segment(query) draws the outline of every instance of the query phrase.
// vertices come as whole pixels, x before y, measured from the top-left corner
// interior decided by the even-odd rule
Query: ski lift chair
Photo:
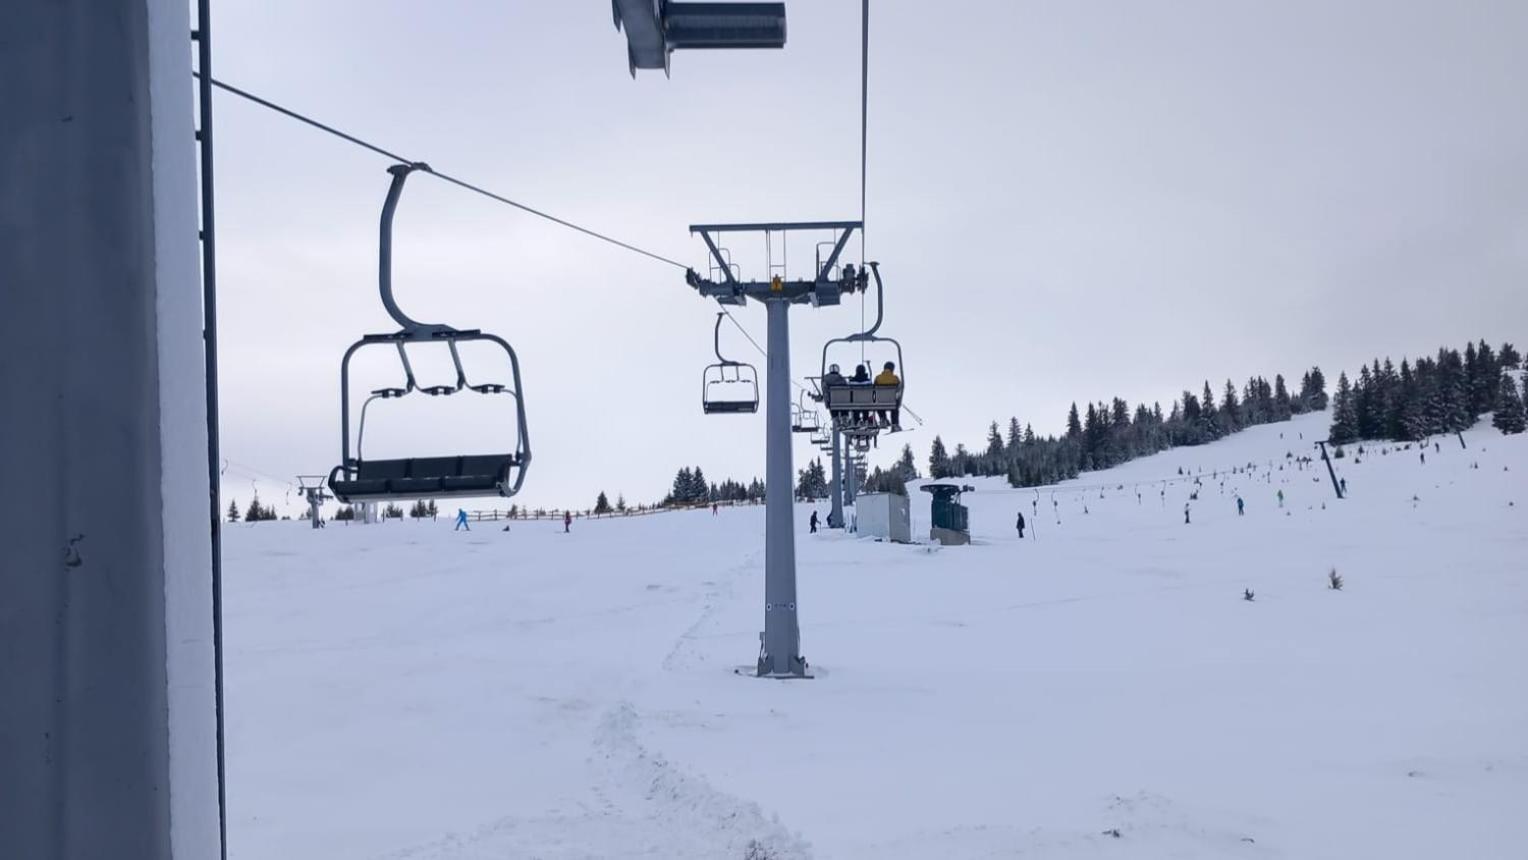
[[[756,413],[759,405],[759,390],[756,369],[750,364],[729,360],[723,357],[719,350],[719,334],[723,313],[718,313],[714,335],[714,351],[718,361],[706,367],[703,373],[702,406],[705,414],[735,414]]]
[[[806,402],[809,392],[803,390],[796,404],[792,405],[792,432],[796,433],[815,434],[822,428],[819,413],[815,408],[808,406]]]
[[[330,489],[342,503],[495,495],[509,498],[521,489],[531,457],[518,356],[504,339],[477,329],[463,330],[440,324],[421,324],[404,314],[393,299],[391,272],[392,224],[400,194],[410,172],[430,169],[424,164],[399,164],[389,168],[392,179],[382,213],[380,230],[379,287],[384,308],[401,327],[398,332],[365,335],[344,353],[341,370],[342,460],[327,477]],[[366,459],[363,454],[364,429],[368,409],[374,401],[398,399],[419,392],[435,397],[469,394],[512,398],[514,442],[505,452],[380,459]],[[350,362],[359,349],[388,345],[396,350],[405,375],[404,386],[374,389],[362,405],[355,440],[355,455],[351,455],[350,394]],[[505,352],[510,381],[473,384],[468,381],[458,348],[459,344],[480,341],[490,343]],[[419,386],[410,362],[407,345],[443,345],[448,348],[456,374],[455,385]]]
[[[877,315],[874,325],[864,332],[830,340],[823,346],[822,375],[817,381],[820,397],[840,433],[854,437],[872,437],[885,429],[896,430],[875,419],[878,414],[884,412],[896,413],[900,410],[905,386],[905,367],[900,343],[894,339],[875,335],[882,323],[884,308],[884,290],[877,262],[865,263],[874,275],[877,287]],[[829,354],[835,344],[873,343],[889,344],[894,350],[900,382],[895,385],[879,385],[846,381],[829,384],[825,382],[830,367]]]

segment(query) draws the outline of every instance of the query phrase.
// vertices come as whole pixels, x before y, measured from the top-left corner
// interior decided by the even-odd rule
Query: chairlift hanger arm
[[[869,268],[874,277],[876,288],[876,314],[875,323],[863,333],[852,336],[848,340],[875,339],[875,334],[882,324],[884,312],[884,286],[879,271],[877,261],[866,261],[864,265]]]
[[[716,318],[713,341],[713,349],[719,363],[725,366],[738,366],[740,362],[733,361],[725,358],[720,352],[719,342],[720,328],[726,312],[718,312]]]
[[[383,208],[380,221],[379,266],[378,273],[381,298],[387,312],[400,326],[404,332],[417,335],[438,331],[450,331],[452,327],[441,324],[425,324],[412,319],[399,308],[393,295],[392,274],[392,239],[394,216],[405,183],[409,175],[416,170],[432,172],[428,164],[421,162],[390,165],[388,171],[392,177]]]

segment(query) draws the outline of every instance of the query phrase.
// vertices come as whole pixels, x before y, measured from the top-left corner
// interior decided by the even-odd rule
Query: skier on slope
[[[467,514],[464,509],[459,508],[456,517],[455,524],[453,531],[464,529],[470,531],[470,526],[468,525]]]
[[[1277,494],[1278,504],[1281,509],[1284,507],[1284,493],[1282,489],[1278,489]]]
[[[811,514],[809,522],[810,533],[815,534],[818,530],[819,520],[818,513],[814,510]]]
[[[1244,500],[1237,494],[1236,501],[1237,510],[1239,516],[1244,516]]]
[[[570,533],[571,524],[573,519],[571,511],[565,511],[563,521],[565,533]]]
[[[1021,511],[1019,511],[1017,515],[1016,527],[1017,529],[1019,539],[1024,539],[1024,532],[1026,523]]]
[[[1186,502],[1184,508],[1185,524],[1190,524],[1191,521],[1190,516],[1190,504]]]

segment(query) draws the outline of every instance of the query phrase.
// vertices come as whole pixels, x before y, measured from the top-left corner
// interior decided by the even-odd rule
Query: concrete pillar
[[[11,491],[0,496],[0,855],[17,858],[206,860],[220,855],[206,427],[189,8],[183,0],[15,0],[6,4],[0,68],[0,290],[6,307],[0,322],[0,468]]]

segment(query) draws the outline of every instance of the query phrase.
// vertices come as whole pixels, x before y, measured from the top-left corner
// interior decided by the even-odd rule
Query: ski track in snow
[[[450,834],[420,845],[380,855],[376,860],[501,860],[505,858],[543,858],[547,860],[579,860],[610,857],[657,858],[757,858],[763,860],[811,860],[810,847],[776,821],[767,820],[757,806],[715,790],[702,778],[687,773],[642,745],[637,736],[640,719],[631,704],[622,702],[601,715],[588,762],[592,801],[575,811],[541,818],[503,817],[464,834]]]

